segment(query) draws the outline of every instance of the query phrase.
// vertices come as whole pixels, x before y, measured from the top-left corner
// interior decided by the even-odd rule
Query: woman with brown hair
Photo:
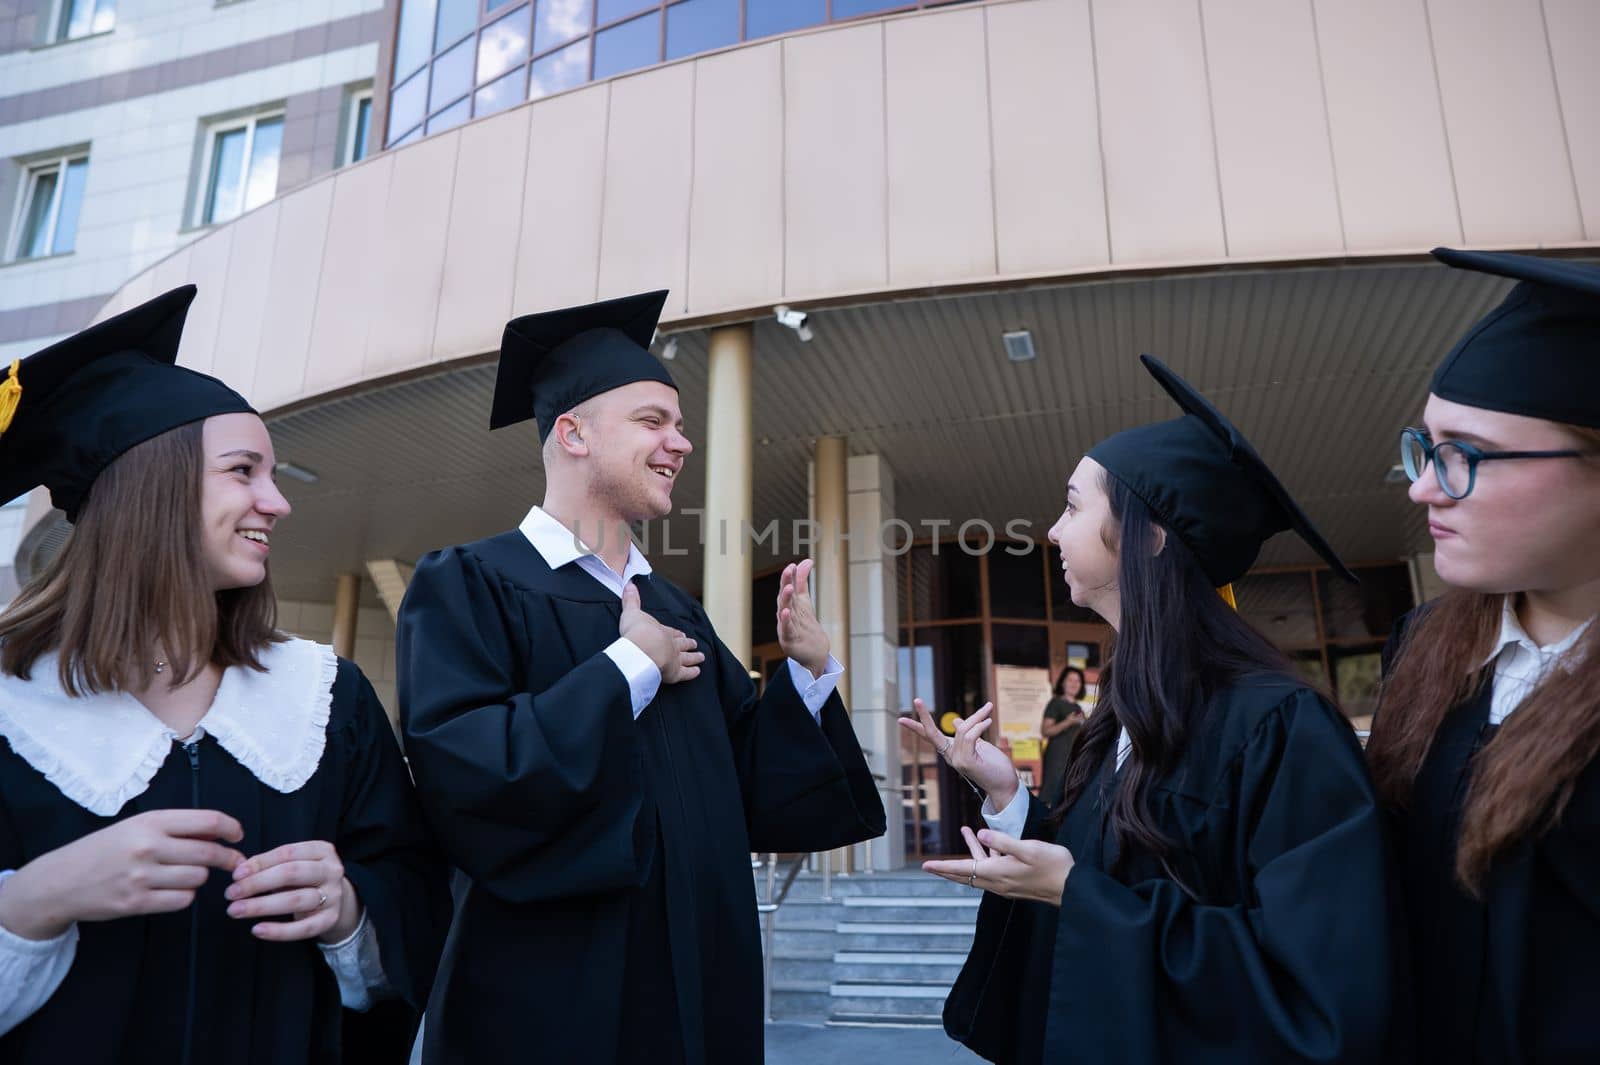
[[[1442,1063],[1600,1062],[1600,685],[1600,463],[1600,268],[1533,257],[1439,249],[1433,254],[1449,265],[1517,279],[1520,283],[1446,358],[1433,378],[1421,428],[1404,430],[1401,447],[1414,502],[1427,507],[1438,575],[1453,589],[1405,618],[1386,655],[1389,665],[1368,753],[1377,785],[1397,824],[1414,970],[1415,1028],[1395,1060]]]
[[[386,715],[361,671],[326,647],[278,633],[267,565],[272,531],[290,508],[274,484],[272,443],[260,416],[220,381],[174,365],[183,321],[196,290],[190,286],[166,294],[14,364],[0,386],[0,496],[10,498],[43,483],[75,526],[62,551],[0,618],[0,959],[0,1059],[9,1063],[210,1062],[294,1063],[338,1061],[345,1045],[402,1054],[432,978],[443,899],[441,876]]]

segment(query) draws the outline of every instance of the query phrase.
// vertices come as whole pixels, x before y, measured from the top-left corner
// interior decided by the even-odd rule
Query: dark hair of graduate
[[[1052,687],[1052,692],[1055,697],[1066,699],[1066,681],[1069,676],[1076,675],[1079,682],[1079,690],[1074,700],[1082,699],[1087,692],[1087,683],[1085,674],[1079,667],[1069,665],[1063,668],[1058,674]]]
[[[1103,475],[1112,520],[1101,533],[1108,547],[1117,550],[1121,624],[1109,660],[1100,673],[1097,709],[1082,730],[1066,775],[1063,797],[1053,818],[1057,824],[1096,781],[1107,756],[1115,749],[1120,727],[1127,728],[1133,748],[1110,803],[1109,821],[1118,843],[1118,868],[1136,848],[1166,862],[1173,845],[1158,827],[1151,808],[1154,785],[1176,766],[1213,693],[1248,675],[1291,673],[1288,658],[1227,605],[1188,548],[1175,536],[1167,535],[1158,553],[1159,527],[1151,510],[1115,476]]]
[[[1494,859],[1524,839],[1541,835],[1559,823],[1581,774],[1600,754],[1600,625],[1591,625],[1571,653],[1571,667],[1551,670],[1500,727],[1494,741],[1472,760],[1456,862],[1457,879],[1473,896],[1481,896],[1483,882]],[[1388,671],[1367,752],[1378,793],[1391,807],[1407,808],[1415,782],[1435,736],[1451,709],[1472,698],[1491,671],[1478,669],[1492,649],[1500,627],[1505,596],[1452,589],[1413,616]],[[1600,430],[1569,426],[1585,447],[1600,447]]]
[[[213,591],[202,549],[201,480],[204,464],[201,422],[197,420],[138,444],[109,464],[95,480],[63,548],[0,617],[0,671],[26,679],[42,654],[58,651],[60,684],[71,695],[143,688],[154,679],[154,649],[159,643],[176,684],[190,680],[209,663],[263,669],[259,652],[284,637],[276,631],[276,601],[268,578],[252,587]]]

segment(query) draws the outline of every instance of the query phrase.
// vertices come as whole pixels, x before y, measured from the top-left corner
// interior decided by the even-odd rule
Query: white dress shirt
[[[1503,609],[1500,633],[1493,650],[1482,663],[1483,668],[1494,662],[1495,670],[1489,719],[1490,724],[1499,725],[1518,707],[1545,676],[1581,639],[1594,619],[1587,621],[1556,643],[1540,646],[1524,630],[1517,616],[1514,603],[1515,597],[1507,595]]]
[[[553,571],[574,563],[620,599],[625,587],[634,577],[653,573],[651,564],[630,540],[628,558],[622,574],[616,572],[574,532],[539,507],[534,505],[518,529]],[[603,650],[629,683],[633,715],[636,720],[658,693],[662,679],[661,672],[645,652],[630,640],[620,636]],[[820,719],[821,709],[836,689],[843,672],[842,665],[830,654],[822,676],[816,677],[791,659],[788,663],[791,679],[804,704],[814,717]]]

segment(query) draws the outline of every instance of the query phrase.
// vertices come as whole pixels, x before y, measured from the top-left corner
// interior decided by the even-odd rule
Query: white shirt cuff
[[[821,677],[813,677],[810,671],[791,659],[787,660],[791,681],[809,712],[820,722],[821,709],[834,692],[843,673],[843,665],[830,653]]]
[[[73,923],[63,934],[48,940],[32,940],[21,937],[0,926],[0,1037],[23,1022],[45,1004],[65,979],[74,961],[79,937],[77,925]],[[0,886],[11,872],[0,873]]]
[[[353,1010],[365,1010],[373,1004],[373,993],[384,988],[387,982],[382,966],[375,928],[368,920],[364,909],[354,933],[337,944],[317,944],[324,959],[334,973],[339,987],[342,1006]]]
[[[980,811],[989,829],[1017,838],[1021,838],[1026,825],[1029,808],[1029,791],[1019,783],[1016,794],[1004,810],[996,812],[993,807],[991,799],[985,798]]]
[[[628,639],[620,637],[604,649],[604,653],[612,660],[629,684],[633,717],[636,719],[655,697],[662,682],[661,671],[644,651]]]

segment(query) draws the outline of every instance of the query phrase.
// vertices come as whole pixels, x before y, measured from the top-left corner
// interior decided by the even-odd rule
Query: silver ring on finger
[[[949,738],[938,750],[939,756],[948,760],[948,754],[955,744],[954,738]]]
[[[977,859],[973,859],[972,871],[969,877],[969,887],[975,887],[978,873],[977,869],[978,863]]]
[[[320,910],[325,907],[328,901],[327,895],[323,892],[319,890],[319,901],[316,909]]]

